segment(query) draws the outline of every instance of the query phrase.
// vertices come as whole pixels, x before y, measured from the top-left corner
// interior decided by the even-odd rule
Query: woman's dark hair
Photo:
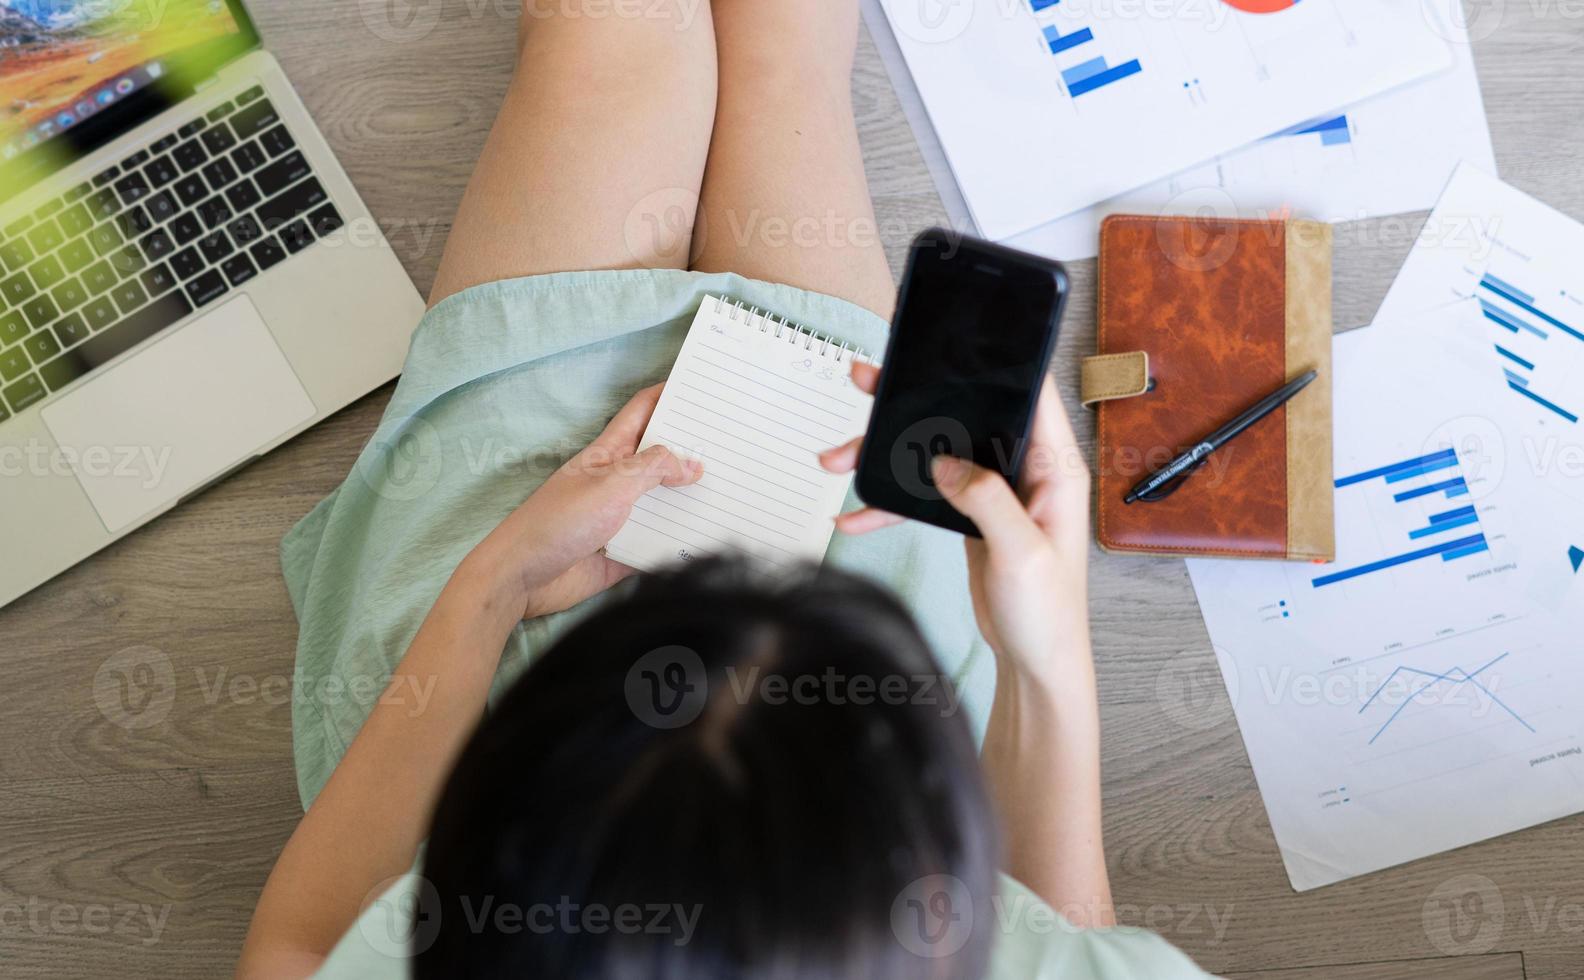
[[[847,574],[810,567],[770,584],[738,564],[711,561],[647,578],[571,630],[531,668],[480,728],[462,755],[437,807],[424,864],[413,950],[415,977],[938,978],[982,976],[989,957],[998,837],[966,720],[913,620],[890,593]]]

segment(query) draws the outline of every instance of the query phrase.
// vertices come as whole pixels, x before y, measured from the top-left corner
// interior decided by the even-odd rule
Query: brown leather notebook
[[[1098,540],[1105,550],[1120,552],[1244,558],[1331,560],[1334,556],[1331,419],[1331,231],[1328,225],[1299,221],[1251,221],[1118,215],[1102,224],[1098,318],[1098,355],[1083,364],[1083,401],[1098,410]],[[1296,397],[1218,451],[1171,495],[1157,502],[1122,503],[1127,490],[1282,385],[1313,368],[1320,376]]]

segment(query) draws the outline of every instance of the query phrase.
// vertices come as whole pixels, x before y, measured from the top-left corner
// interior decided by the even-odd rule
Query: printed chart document
[[[1584,265],[1584,225],[1474,167],[1465,165],[1453,177],[1381,308],[1383,323],[1408,322],[1413,314],[1454,302],[1473,314],[1440,320],[1443,332],[1474,343],[1482,355],[1484,383],[1522,423],[1525,466],[1541,476],[1545,495],[1544,510],[1553,526],[1552,543],[1543,560],[1563,575],[1543,577],[1538,587],[1545,601],[1584,604],[1584,422]]]
[[[1299,124],[1452,66],[1448,42],[1426,29],[1421,0],[1212,0],[1166,17],[1077,0],[991,0],[945,5],[914,0],[881,0],[885,13],[973,219],[986,238],[1005,239]]]
[[[1519,462],[1517,403],[1483,382],[1482,352],[1468,344],[1446,344],[1438,312],[1413,325],[1373,327],[1337,338],[1335,471],[1338,559],[1333,565],[1190,560],[1189,569],[1293,888],[1311,889],[1584,810],[1584,657],[1579,656],[1580,608],[1543,604],[1529,587],[1552,542],[1540,511],[1545,502],[1533,471]]]

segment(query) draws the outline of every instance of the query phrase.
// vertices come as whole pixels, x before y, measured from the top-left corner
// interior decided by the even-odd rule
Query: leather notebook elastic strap
[[[1127,353],[1102,355],[1085,358],[1082,365],[1081,382],[1081,398],[1084,408],[1090,408],[1100,402],[1140,396],[1151,389],[1148,353],[1141,351]]]

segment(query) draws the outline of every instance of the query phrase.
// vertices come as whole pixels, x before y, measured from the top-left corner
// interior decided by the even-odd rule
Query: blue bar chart
[[[1481,528],[1477,510],[1474,505],[1464,504],[1430,514],[1422,525],[1410,527],[1402,543],[1406,550],[1377,560],[1313,578],[1312,587],[1321,588],[1422,560],[1437,559],[1445,563],[1489,552],[1489,545]],[[1387,494],[1393,505],[1417,505],[1429,498],[1439,497],[1447,502],[1467,497],[1469,490],[1456,451],[1449,448],[1344,477],[1335,481],[1336,489],[1360,488],[1355,492]]]
[[[1348,116],[1344,114],[1316,121],[1307,122],[1273,134],[1267,140],[1308,136],[1318,136],[1321,145],[1326,147],[1349,145],[1352,141],[1352,133]]]
[[[1485,319],[1514,335],[1514,345],[1541,351],[1546,348],[1535,345],[1561,337],[1584,341],[1584,332],[1540,309],[1535,295],[1488,271],[1479,280],[1477,297]],[[1548,395],[1538,392],[1532,387],[1539,354],[1530,352],[1526,357],[1501,343],[1494,347],[1503,360],[1504,377],[1509,390],[1569,423],[1579,423],[1579,414]]]
[[[1067,60],[1069,56],[1081,59],[1076,63],[1060,69],[1060,76],[1069,96],[1076,99],[1142,72],[1142,63],[1137,59],[1129,59],[1113,65],[1104,55],[1094,53],[1092,48],[1084,47],[1096,41],[1096,36],[1092,28],[1085,26],[1063,27],[1055,23],[1045,23],[1041,28],[1043,39],[1051,54]],[[1056,8],[1061,0],[1029,0],[1036,14]]]

